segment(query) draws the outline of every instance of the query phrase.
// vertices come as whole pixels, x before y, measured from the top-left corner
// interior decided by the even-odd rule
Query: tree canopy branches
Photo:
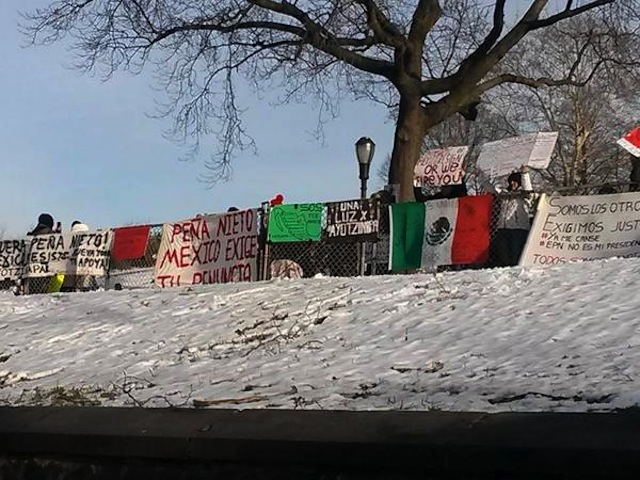
[[[552,2],[545,0],[530,0],[522,13],[510,9],[507,0],[261,0],[55,0],[46,7],[25,14],[24,29],[34,44],[49,43],[69,38],[81,69],[99,71],[108,77],[121,68],[138,73],[149,64],[156,66],[158,79],[167,92],[164,114],[174,116],[174,131],[183,139],[193,139],[196,146],[203,135],[216,134],[221,148],[209,167],[227,172],[234,150],[252,145],[250,138],[245,134],[236,100],[235,79],[241,75],[259,89],[275,83],[282,88],[284,102],[293,98],[315,97],[327,109],[343,94],[373,100],[397,109],[398,120],[389,181],[401,185],[401,198],[410,195],[409,175],[419,152],[419,144],[428,130],[500,85],[510,83],[536,86],[585,85],[598,70],[615,67],[634,69],[640,64],[636,48],[640,0],[604,0]],[[518,61],[531,33],[553,28],[576,18],[584,18],[583,29],[575,35],[581,47],[557,75],[528,75],[529,66]],[[538,55],[545,56],[545,44],[537,44]]]

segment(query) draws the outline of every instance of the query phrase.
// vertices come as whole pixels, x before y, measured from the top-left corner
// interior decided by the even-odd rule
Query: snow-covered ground
[[[640,259],[614,259],[545,269],[509,269],[347,279],[331,278],[209,286],[190,289],[117,291],[16,297],[8,293],[0,293],[0,404],[78,404],[253,408],[293,408],[367,410],[405,409],[415,410],[534,411],[544,410],[565,411],[610,410],[640,404]]]

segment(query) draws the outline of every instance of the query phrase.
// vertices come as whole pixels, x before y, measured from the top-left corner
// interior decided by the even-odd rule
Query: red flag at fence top
[[[628,151],[633,155],[640,158],[640,127],[636,127],[629,132],[622,138],[617,141],[618,145],[619,145]]]
[[[111,250],[111,259],[118,261],[123,260],[136,259],[144,257],[151,227],[148,225],[143,226],[123,227],[114,230],[114,238]]]

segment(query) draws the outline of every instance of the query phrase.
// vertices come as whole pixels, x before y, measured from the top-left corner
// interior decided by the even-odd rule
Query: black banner
[[[327,211],[326,226],[323,233],[324,240],[329,242],[368,241],[376,241],[379,229],[379,214],[378,203],[367,199],[362,200],[356,200],[326,203]]]

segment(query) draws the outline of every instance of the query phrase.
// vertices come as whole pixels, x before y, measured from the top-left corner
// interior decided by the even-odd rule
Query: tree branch
[[[423,96],[444,93],[450,90],[454,86],[460,86],[461,82],[467,85],[474,85],[484,77],[528,32],[528,24],[539,17],[548,0],[534,0],[527,11],[511,30],[498,41],[494,43],[493,36],[497,39],[502,31],[503,14],[499,4],[503,1],[499,0],[494,9],[494,25],[489,35],[481,45],[462,62],[456,73],[440,79],[423,81],[421,85]],[[490,42],[494,47],[489,51],[485,51]]]
[[[502,74],[485,81],[478,85],[474,90],[477,96],[499,85],[506,83],[514,83],[536,88],[544,86],[564,86],[568,85],[582,87],[589,83],[603,62],[604,61],[598,61],[587,78],[579,81],[570,78],[560,79],[554,79],[546,77],[542,77],[535,79],[523,76],[512,74]]]
[[[154,31],[158,32],[157,36],[150,41],[149,46],[152,46],[171,36],[181,32],[198,31],[212,31],[220,33],[230,33],[241,30],[264,29],[292,34],[304,40],[306,33],[304,29],[290,25],[281,23],[266,21],[249,21],[230,25],[220,25],[204,23],[191,23],[173,27],[160,32],[154,29]]]
[[[415,46],[420,46],[420,57],[426,36],[437,22],[442,14],[442,10],[439,4],[438,0],[420,0],[414,12],[408,37],[410,43]]]
[[[493,18],[493,24],[492,28],[487,36],[477,49],[475,54],[483,54],[489,51],[492,46],[497,42],[504,28],[504,7],[507,0],[496,0],[496,3],[494,7]]]
[[[571,8],[573,1],[568,1],[565,10],[549,17],[530,22],[529,21],[528,28],[529,31],[550,26],[563,20],[579,15],[588,11],[614,2],[616,0],[597,0],[572,9]]]
[[[259,6],[270,11],[275,12],[296,20],[303,26],[306,31],[305,41],[317,49],[351,65],[357,69],[389,78],[393,73],[393,63],[387,61],[371,58],[354,52],[345,48],[336,42],[335,37],[323,27],[315,22],[303,11],[295,5],[284,1],[280,3],[270,0],[247,0],[252,4]]]
[[[356,3],[364,6],[367,14],[367,24],[373,33],[375,38],[379,39],[379,41],[387,45],[395,48],[400,47],[405,43],[405,39],[402,33],[397,27],[393,25],[387,17],[374,2],[373,0],[355,0]]]

